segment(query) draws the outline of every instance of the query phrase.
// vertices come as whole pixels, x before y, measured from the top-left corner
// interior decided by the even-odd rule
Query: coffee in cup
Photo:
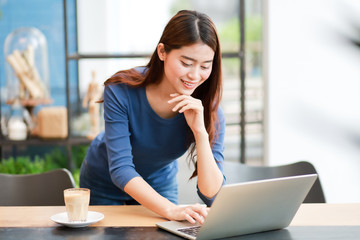
[[[78,221],[82,222],[86,221],[87,217],[89,203],[90,197],[90,190],[86,188],[70,188],[64,190],[64,198],[66,209],[67,214],[70,222]]]

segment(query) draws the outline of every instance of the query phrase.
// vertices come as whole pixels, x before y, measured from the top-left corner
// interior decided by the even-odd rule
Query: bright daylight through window
[[[79,59],[80,92],[84,95],[91,77],[91,72],[96,71],[96,79],[101,83],[116,71],[146,64],[150,55],[154,50],[165,24],[179,9],[194,9],[205,13],[213,19],[216,25],[220,38],[223,56],[223,72],[224,86],[222,106],[226,117],[225,160],[230,161],[240,161],[242,155],[241,150],[241,130],[240,126],[241,100],[241,81],[240,77],[241,65],[240,41],[241,35],[240,21],[241,7],[240,0],[217,1],[199,0],[186,0],[148,1],[144,0],[124,1],[116,1],[112,0],[98,1],[78,0],[78,27],[79,53],[85,55],[94,55],[94,58]],[[264,159],[264,127],[263,120],[264,102],[264,89],[262,57],[262,33],[263,19],[262,12],[263,4],[261,0],[244,1],[245,53],[245,139],[244,160],[250,164],[261,164]],[[95,57],[101,55],[108,55],[109,57]],[[156,11],[148,11],[156,6]],[[92,13],[96,10],[96,19]]]

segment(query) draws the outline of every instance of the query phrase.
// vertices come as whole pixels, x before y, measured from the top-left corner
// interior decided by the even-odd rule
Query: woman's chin
[[[191,96],[193,93],[195,89],[191,90],[185,90],[183,89],[180,91],[177,92],[181,95],[184,95]]]
[[[188,96],[192,95],[196,88],[190,88],[183,87],[176,89],[178,90],[177,92],[182,95],[186,95]]]

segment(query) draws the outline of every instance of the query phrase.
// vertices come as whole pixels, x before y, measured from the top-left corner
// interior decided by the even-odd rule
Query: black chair
[[[71,172],[66,169],[57,169],[45,173],[37,174],[0,174],[0,206],[59,206],[64,204],[63,189],[76,187],[75,182]]]
[[[235,183],[258,180],[268,179],[282,177],[293,176],[307,174],[312,174],[317,173],[316,169],[310,162],[304,161],[299,161],[291,164],[275,166],[251,166],[244,164],[233,162],[225,162],[224,167],[224,171],[227,177],[227,184],[231,183]],[[304,203],[325,203],[325,197],[319,176],[315,182],[304,201]]]
[[[304,161],[297,162],[285,165],[273,166],[252,166],[236,162],[224,161],[224,171],[227,179],[225,184],[237,183],[258,180],[300,175],[317,173],[315,168],[310,162]],[[188,180],[189,177],[193,171],[183,162],[186,160],[182,159],[179,163],[179,171],[178,175],[179,189],[179,204],[189,204],[197,202],[202,202],[196,192],[196,179]],[[325,197],[319,176],[315,182],[304,201],[304,203],[325,203]]]

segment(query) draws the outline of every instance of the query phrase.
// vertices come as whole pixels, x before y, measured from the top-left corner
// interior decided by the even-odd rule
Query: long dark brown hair
[[[217,111],[221,99],[222,91],[221,53],[218,35],[214,24],[207,15],[196,11],[182,10],[172,17],[166,26],[160,39],[159,43],[163,43],[166,53],[169,53],[171,50],[176,49],[196,43],[203,43],[209,46],[215,53],[212,65],[212,71],[209,77],[205,82],[195,89],[192,95],[195,98],[201,100],[204,108],[204,116],[205,126],[209,136],[210,145],[213,145],[216,139],[216,125],[218,124]],[[105,85],[120,83],[124,83],[134,87],[143,87],[152,84],[158,84],[162,79],[164,71],[164,64],[159,57],[156,48],[147,65],[148,70],[144,76],[134,69],[119,71],[110,78],[105,81]],[[188,146],[190,147],[189,156],[190,160],[194,163],[195,170],[191,178],[197,175],[197,168],[195,151],[196,147],[194,143],[194,137],[191,131],[189,131],[189,141]]]

